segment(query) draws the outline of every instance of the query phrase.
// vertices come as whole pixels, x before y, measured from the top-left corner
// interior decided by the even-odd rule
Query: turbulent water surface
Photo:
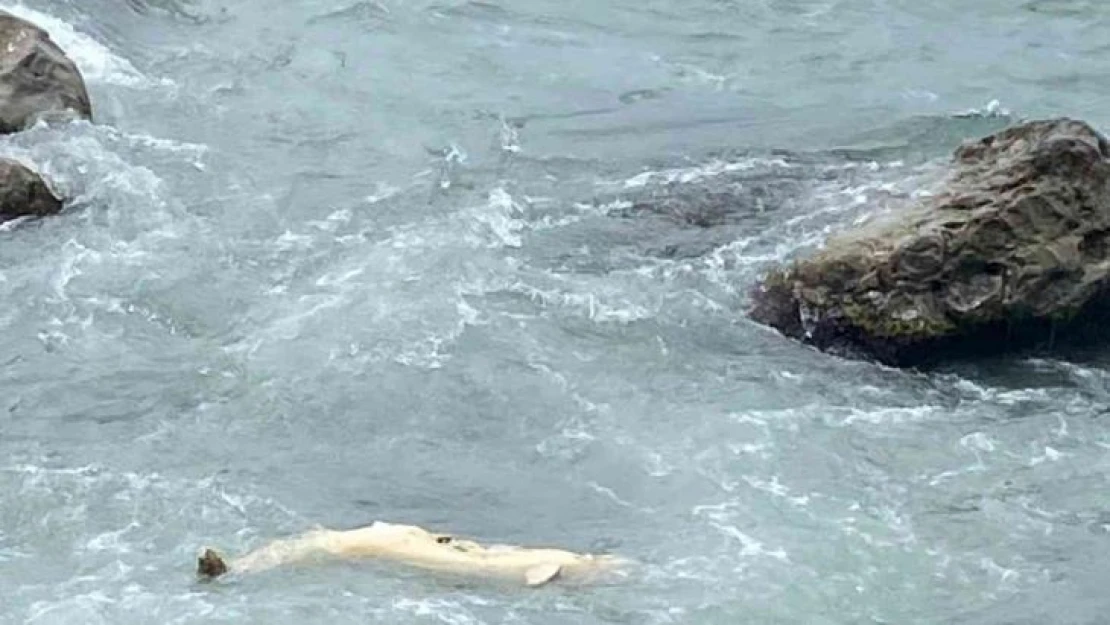
[[[2,623],[190,623],[709,624],[1104,623],[1110,606],[1110,431],[1105,425],[1110,351],[1016,357],[922,374],[816,354],[743,319],[748,289],[762,270],[930,187],[953,145],[1023,118],[1068,114],[1105,128],[1110,110],[1110,4],[1100,1],[698,0],[0,0],[0,5],[44,26],[82,68],[92,93],[97,122],[37,128],[0,141],[0,153],[34,163],[72,200],[63,216],[0,231],[0,586]],[[196,549],[210,543],[235,553],[313,526],[352,527],[376,519],[417,523],[492,540],[618,552],[639,562],[626,580],[585,588],[524,589],[440,578],[380,565],[304,566],[202,586],[191,575]]]

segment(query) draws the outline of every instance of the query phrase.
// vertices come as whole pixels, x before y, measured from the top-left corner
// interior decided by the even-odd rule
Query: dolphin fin
[[[556,564],[543,564],[531,567],[525,573],[525,579],[528,586],[533,587],[537,587],[549,582],[556,577],[561,571],[561,566]]]

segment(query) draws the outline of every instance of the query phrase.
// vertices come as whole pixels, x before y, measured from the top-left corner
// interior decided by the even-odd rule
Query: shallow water
[[[1110,352],[1014,358],[921,374],[816,354],[742,318],[747,291],[760,271],[930,187],[952,146],[1021,118],[1066,114],[1106,127],[1110,77],[1110,5],[1076,0],[923,4],[890,0],[510,2],[180,0],[1,0],[0,5],[44,25],[79,64],[89,83],[98,120],[4,138],[0,151],[40,167],[73,200],[65,216],[0,231],[2,406],[0,421],[0,623],[829,623],[1102,623],[1107,609],[1110,435],[1105,425]],[[616,551],[641,562],[626,582],[591,588],[526,591],[366,565],[295,568],[208,586],[192,581],[193,556],[206,543],[237,552],[318,524],[347,528],[377,519],[417,523],[492,540]],[[636,207],[643,200],[680,207],[723,196],[735,209],[696,225]]]

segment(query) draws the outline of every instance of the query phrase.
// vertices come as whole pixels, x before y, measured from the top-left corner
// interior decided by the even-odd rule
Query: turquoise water
[[[60,0],[16,3],[0,4],[44,26],[80,65],[92,92],[97,122],[34,130],[0,141],[0,153],[33,162],[73,199],[65,216],[0,231],[0,381],[0,623],[828,623],[1095,624],[1107,611],[1110,437],[1105,421],[1110,352],[1012,358],[919,374],[814,353],[742,318],[747,290],[766,266],[804,253],[830,234],[931,187],[953,145],[1023,118],[1068,114],[1105,129],[1110,82],[1110,5],[1096,2],[663,1],[555,2]],[[194,584],[191,564],[201,544],[239,552],[318,524],[347,528],[377,519],[416,523],[492,540],[616,551],[640,562],[626,582],[596,587],[529,590],[457,582],[370,564],[295,568],[209,586]],[[688,221],[690,206],[725,207]]]

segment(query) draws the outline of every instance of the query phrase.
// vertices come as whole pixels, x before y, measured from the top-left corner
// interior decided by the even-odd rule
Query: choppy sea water
[[[43,169],[72,201],[65,215],[0,231],[0,559],[0,623],[521,623],[1092,624],[1105,622],[1110,564],[1110,431],[1106,428],[1110,351],[1018,357],[918,373],[816,354],[742,318],[748,288],[766,266],[804,253],[829,235],[931,189],[952,146],[1022,118],[1069,114],[1105,128],[1110,90],[1110,4],[1077,0],[977,3],[844,0],[639,2],[263,0],[1,0],[1,6],[46,27],[86,74],[98,120],[3,137],[0,152]],[[629,580],[597,587],[526,590],[436,578],[396,568],[356,564],[288,569],[213,585],[193,582],[196,548],[210,543],[235,552],[320,524],[348,528],[377,519],[423,524],[485,539],[619,552],[640,562]]]

